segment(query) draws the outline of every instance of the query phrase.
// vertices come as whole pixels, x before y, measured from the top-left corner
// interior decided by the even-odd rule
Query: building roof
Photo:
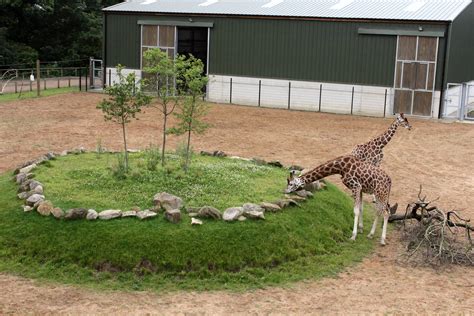
[[[470,4],[472,0],[131,0],[104,9],[104,11],[123,12],[133,12],[175,14],[229,15],[267,16],[278,17],[295,17],[318,18],[398,20],[431,21],[452,21]]]

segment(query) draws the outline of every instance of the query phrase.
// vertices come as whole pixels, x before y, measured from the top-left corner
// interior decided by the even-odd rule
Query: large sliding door
[[[434,91],[438,45],[438,37],[406,36],[398,36],[397,53],[394,88],[395,88],[394,105],[394,112],[402,112],[408,114],[422,116],[431,116]]]

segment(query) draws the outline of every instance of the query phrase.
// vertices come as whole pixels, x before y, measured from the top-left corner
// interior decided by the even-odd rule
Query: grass
[[[334,275],[342,269],[359,261],[373,248],[374,243],[361,235],[356,242],[349,242],[353,220],[351,199],[330,184],[327,189],[316,193],[315,197],[303,203],[301,208],[291,207],[279,213],[267,213],[265,221],[228,222],[205,220],[203,226],[190,226],[190,218],[184,215],[180,224],[169,224],[162,216],[148,221],[133,219],[122,219],[110,221],[59,221],[51,217],[46,218],[36,213],[24,213],[21,209],[21,202],[15,198],[16,186],[11,180],[11,172],[0,176],[0,270],[38,279],[103,289],[154,290],[158,291],[184,289],[202,290],[215,289],[243,290],[273,285],[286,285],[296,281]],[[197,157],[191,166],[190,174],[184,174],[177,167],[180,157],[170,156],[169,167],[151,172],[144,168],[144,156],[140,154],[132,155],[132,171],[126,179],[121,181],[112,177],[109,168],[116,160],[111,154],[85,154],[62,157],[35,170],[37,180],[44,183],[46,196],[56,205],[66,209],[71,207],[116,208],[126,210],[132,206],[151,207],[151,197],[157,192],[164,191],[182,196],[187,207],[209,204],[222,209],[248,202],[272,201],[281,196],[286,176],[285,170],[242,161],[209,157]]]
[[[3,102],[7,102],[11,101],[27,99],[32,98],[37,98],[37,94],[36,91],[24,91],[21,95],[21,97],[19,93],[12,93],[0,94],[0,103]],[[41,90],[41,94],[40,97],[67,93],[71,92],[78,91],[78,87],[66,87],[62,88],[52,88],[45,90]],[[28,89],[29,90],[29,86]]]

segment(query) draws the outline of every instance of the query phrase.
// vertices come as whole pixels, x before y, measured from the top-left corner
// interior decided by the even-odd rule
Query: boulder
[[[34,180],[32,179],[26,179],[28,180],[24,180],[20,185],[17,191],[18,193],[26,191],[30,191],[30,183]]]
[[[15,176],[15,180],[17,184],[21,184],[24,181],[32,178],[35,175],[32,173],[19,173],[19,174]]]
[[[242,215],[238,217],[237,220],[242,222],[243,221],[247,220],[248,219],[244,216]]]
[[[287,194],[285,194],[285,198],[288,199],[296,201],[304,201],[307,199],[305,198],[297,195],[291,194],[292,195]]]
[[[122,216],[122,214],[121,210],[105,210],[99,213],[98,214],[98,218],[102,220],[108,220],[117,218]]]
[[[45,199],[44,195],[36,194],[32,194],[34,195],[29,196],[26,201],[26,204],[30,206],[34,206],[37,203],[44,200]]]
[[[295,192],[294,193],[298,196],[304,198],[308,198],[313,197],[313,193],[309,191],[304,190],[300,190]]]
[[[35,192],[33,193],[39,194],[43,194],[44,192],[43,186],[41,185],[36,186],[33,190]]]
[[[92,220],[96,220],[98,217],[98,213],[94,209],[91,209],[87,210],[87,212],[86,219],[90,221]]]
[[[282,199],[284,200],[280,200],[275,203],[277,205],[281,207],[279,208],[284,208],[290,206],[296,206],[300,207],[300,204],[295,201],[291,199]]]
[[[26,167],[34,164],[35,162],[35,160],[31,160],[26,162],[25,162],[21,164],[15,169],[13,174],[15,175],[21,172],[20,171],[20,170]]]
[[[191,218],[191,224],[194,225],[201,225],[204,223],[200,220],[195,218]]]
[[[37,165],[38,164],[34,163],[33,164],[26,166],[20,169],[18,173],[23,173],[27,174],[28,173],[37,167]]]
[[[281,207],[275,204],[266,202],[262,202],[260,205],[265,211],[274,212],[280,211],[281,209]]]
[[[153,202],[155,206],[162,208],[166,210],[171,210],[180,209],[183,204],[183,202],[181,198],[165,192],[161,192],[156,194],[153,199]]]
[[[218,151],[214,151],[213,154],[213,156],[218,157],[225,157],[228,155],[225,152],[217,150]]]
[[[213,153],[205,151],[201,151],[200,154],[204,156],[213,156]]]
[[[187,214],[190,216],[188,217],[197,217],[198,215],[198,213],[196,212],[191,212]]]
[[[250,219],[265,219],[263,211],[259,211],[251,210],[252,211],[247,211],[243,213],[243,216]]]
[[[68,220],[82,219],[86,218],[88,211],[87,209],[83,208],[75,208],[67,210],[64,216],[65,219]]]
[[[222,216],[221,212],[217,209],[211,206],[203,206],[198,210],[197,215],[199,217],[206,218],[221,219],[222,217]]]
[[[326,185],[324,182],[320,181],[314,181],[316,182],[309,183],[304,186],[304,190],[312,192],[317,191],[324,189]]]
[[[224,221],[233,221],[237,219],[242,215],[244,211],[243,207],[232,207],[225,210],[222,217]]]
[[[22,200],[25,200],[31,196],[31,195],[33,195],[28,192],[19,192],[21,193],[17,194],[17,197]]]
[[[260,205],[252,203],[245,203],[243,206],[244,213],[247,212],[253,211],[260,212],[264,212],[264,210]]]
[[[34,190],[37,186],[42,186],[42,183],[36,180],[34,180],[32,179],[29,183],[29,188],[30,190]]]
[[[33,207],[25,205],[26,206],[23,206],[24,213],[25,212],[29,212],[33,210]]]
[[[41,202],[40,202],[37,208],[37,212],[44,216],[49,216],[54,208],[52,202],[48,201],[43,201]]]
[[[136,216],[140,219],[142,220],[152,218],[157,216],[157,213],[149,210],[144,210],[136,213]]]
[[[172,210],[166,210],[164,214],[167,220],[173,223],[178,223],[181,219],[181,213],[179,209],[174,209]]]
[[[131,211],[126,211],[122,213],[122,217],[137,217],[137,211],[133,210],[129,210]]]
[[[186,207],[186,211],[188,214],[191,213],[198,213],[201,208],[202,207]]]
[[[61,208],[57,207],[56,207],[51,210],[51,213],[55,218],[60,219],[64,217],[64,213]]]
[[[56,158],[56,154],[52,152],[48,152],[45,156],[48,160],[54,160]]]

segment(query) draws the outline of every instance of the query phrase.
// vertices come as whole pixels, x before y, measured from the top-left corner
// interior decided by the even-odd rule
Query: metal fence
[[[449,118],[463,120],[474,120],[474,82],[470,82],[468,83],[449,83],[447,87],[443,104],[443,118]]]
[[[236,77],[222,77],[216,78],[211,76],[207,93],[209,101],[224,103],[231,103],[261,107],[267,107],[298,110],[378,116],[390,115],[393,107],[391,103],[393,97],[391,88],[336,84],[266,79],[259,79]]]

